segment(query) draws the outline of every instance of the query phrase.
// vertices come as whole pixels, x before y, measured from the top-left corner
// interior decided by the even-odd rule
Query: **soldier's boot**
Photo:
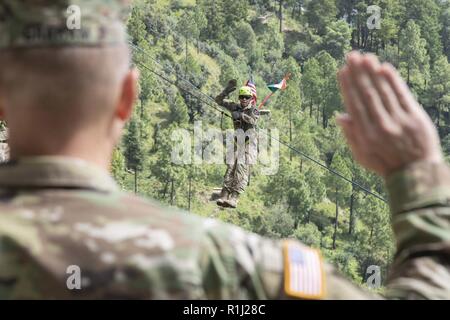
[[[228,190],[225,188],[223,188],[221,192],[220,197],[217,201],[217,205],[222,206],[224,206],[224,203],[228,198],[230,194]]]
[[[231,208],[236,208],[238,203],[239,193],[235,192],[232,192],[228,198],[228,199],[224,201],[224,205]]]

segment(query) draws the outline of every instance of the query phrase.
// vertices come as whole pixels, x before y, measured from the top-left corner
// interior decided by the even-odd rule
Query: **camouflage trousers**
[[[227,164],[227,169],[224,178],[224,188],[231,192],[243,193],[248,184],[250,171],[250,164],[246,163],[240,163],[236,160],[233,164]]]
[[[233,161],[227,162],[227,169],[224,178],[224,182],[223,187],[230,192],[243,193],[248,185],[250,175],[250,171],[252,164],[255,164],[257,155],[257,140],[255,136],[254,136],[246,140],[245,145],[245,151],[241,150],[241,152],[237,149],[235,144]]]

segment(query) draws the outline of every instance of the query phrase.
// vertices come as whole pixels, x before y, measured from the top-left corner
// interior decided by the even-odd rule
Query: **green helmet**
[[[247,86],[244,86],[240,88],[239,92],[239,96],[252,96],[252,92],[251,88]]]

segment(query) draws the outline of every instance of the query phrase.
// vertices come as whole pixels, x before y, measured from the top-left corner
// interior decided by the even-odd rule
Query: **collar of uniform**
[[[81,159],[64,157],[43,156],[37,157],[23,158],[0,165],[0,188],[25,188],[29,187],[44,188],[81,188],[92,189],[104,192],[110,192],[118,190],[117,185],[107,172]]]

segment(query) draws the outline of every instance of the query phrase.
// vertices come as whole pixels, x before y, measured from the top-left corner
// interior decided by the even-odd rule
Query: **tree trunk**
[[[138,191],[137,180],[138,182],[138,170],[139,169],[135,168],[134,181],[134,191],[136,195]]]
[[[191,209],[191,192],[192,178],[193,177],[189,176],[189,183],[188,198],[188,211],[192,210]]]
[[[167,192],[168,187],[169,185],[169,181],[167,181],[161,193],[162,195],[161,199],[165,199]]]
[[[324,248],[323,247],[323,232],[321,232],[320,241],[320,249]]]
[[[185,41],[186,39],[185,55],[185,75],[187,79],[187,71],[188,63],[187,65],[188,53],[188,39],[186,36]]]
[[[320,105],[317,105],[317,113],[316,120],[318,126],[320,122]]]
[[[350,199],[350,209],[349,226],[349,230],[348,232],[350,236],[353,232],[354,222],[354,194],[352,189],[352,193]],[[352,187],[353,189],[353,186]]]
[[[353,30],[351,35],[351,39],[350,43],[353,50],[354,49],[356,45],[355,40],[356,30]]]
[[[172,206],[174,203],[174,197],[175,196],[174,192],[175,194],[174,189],[174,182],[172,178],[171,182],[171,186],[170,203]]]
[[[289,139],[291,145],[292,143],[292,120],[291,105],[289,105]],[[290,148],[289,154],[290,160],[292,163],[292,150]]]
[[[440,107],[438,104],[436,109],[437,111],[437,127],[440,131],[441,128],[440,121],[441,116]]]
[[[336,212],[335,217],[334,229],[333,240],[333,250],[337,249],[336,248],[336,239],[337,235],[338,219],[339,212],[338,209],[338,191],[336,187],[335,196],[335,208]]]
[[[407,83],[409,87],[410,85],[410,66],[408,62],[407,73]]]
[[[361,47],[361,29],[360,24],[358,21],[357,32],[357,46],[359,50]]]
[[[323,106],[322,111],[322,125],[325,130],[327,126],[327,122],[325,110],[325,106]]]
[[[373,239],[373,234],[374,228],[373,223],[371,226],[369,240],[369,247],[373,246],[372,245]]]
[[[370,50],[371,52],[375,51],[373,49],[373,30],[371,30],[370,33]]]

